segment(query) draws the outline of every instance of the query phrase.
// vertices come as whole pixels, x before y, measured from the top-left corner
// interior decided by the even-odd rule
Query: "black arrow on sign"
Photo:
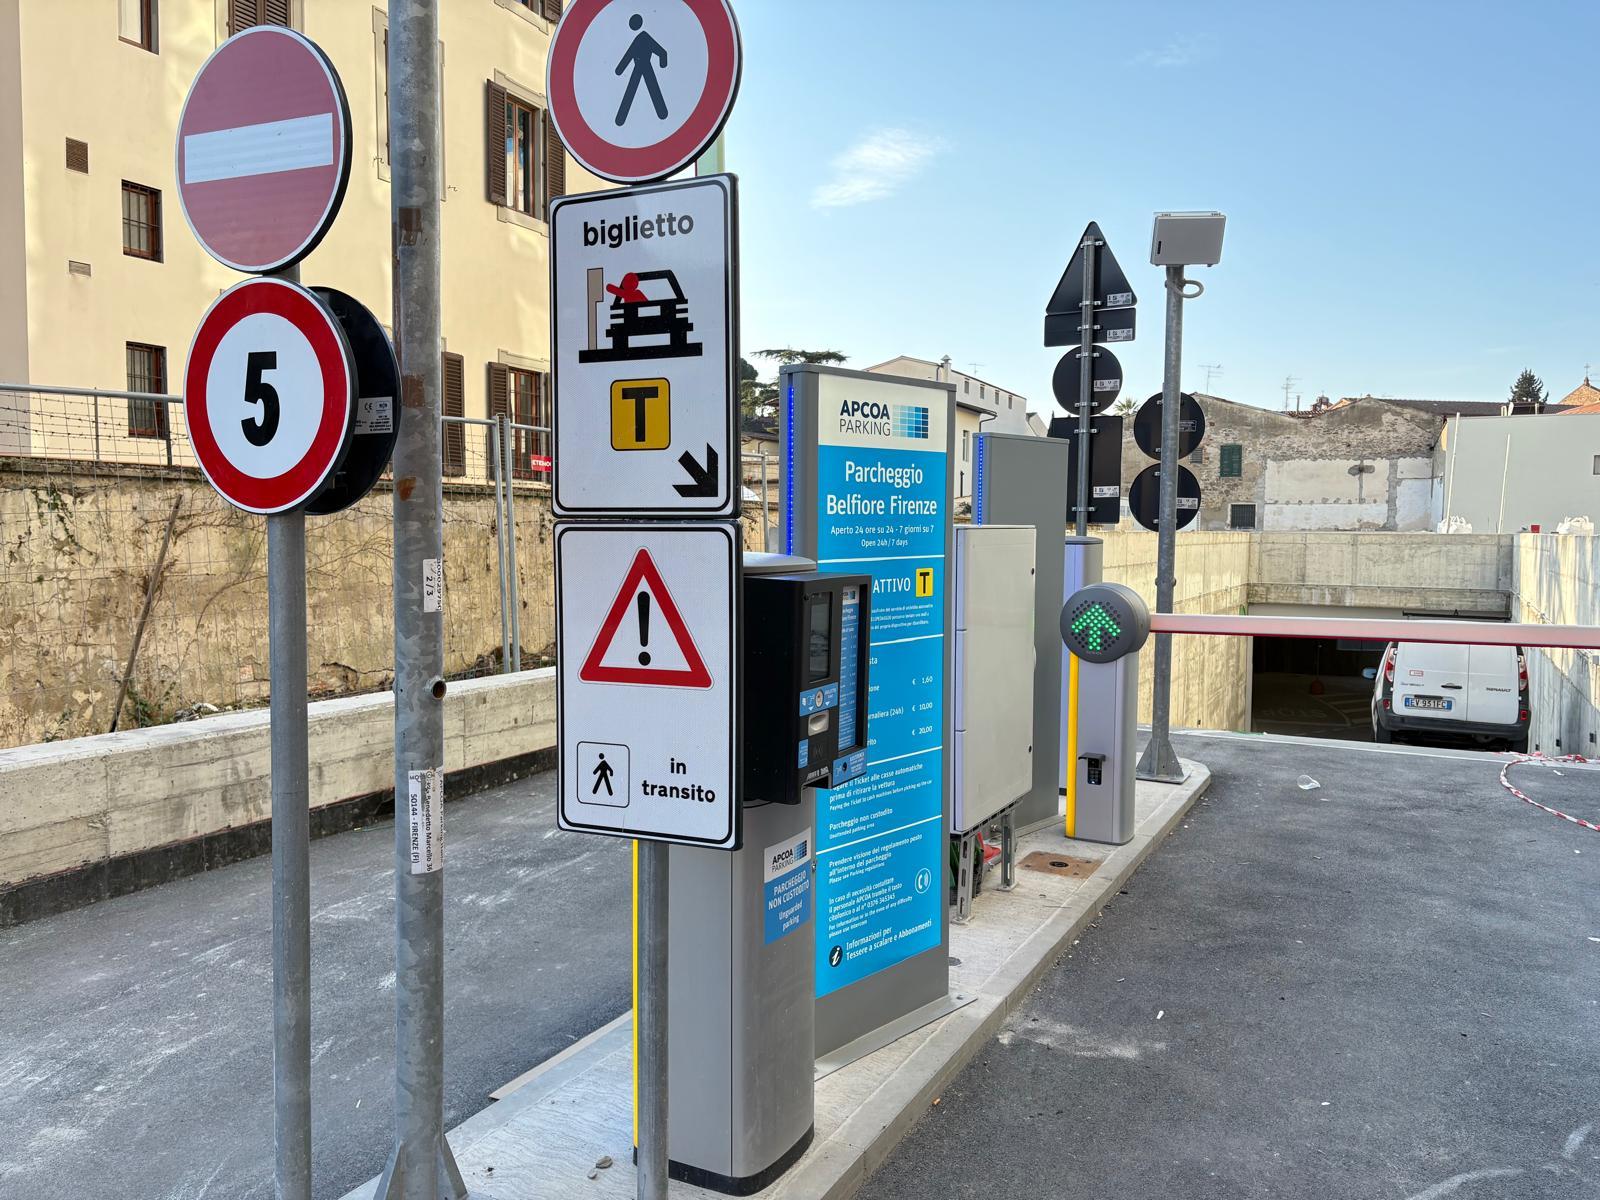
[[[719,492],[717,473],[719,455],[714,447],[707,443],[706,450],[706,461],[704,467],[687,451],[680,456],[679,462],[695,482],[673,485],[681,497],[715,497]]]

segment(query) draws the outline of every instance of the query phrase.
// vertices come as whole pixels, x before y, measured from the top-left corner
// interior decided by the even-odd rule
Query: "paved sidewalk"
[[[1210,776],[1205,767],[1189,762],[1190,779],[1175,787],[1140,783],[1138,794],[1139,833],[1123,848],[1068,841],[1054,828],[1024,838],[1019,857],[1035,850],[1097,862],[1087,879],[1024,869],[1013,893],[985,892],[978,898],[971,924],[951,928],[952,990],[974,998],[970,1004],[819,1080],[816,1101],[816,1140],[797,1165],[761,1195],[776,1200],[839,1200],[852,1194],[975,1051],[988,1042],[1006,1016],[1204,791]],[[552,1197],[632,1198],[635,1186],[631,1157],[631,1025],[626,1016],[538,1072],[498,1103],[451,1131],[450,1140],[474,1200],[547,1200]],[[674,1182],[671,1196],[707,1200],[717,1194]],[[371,1183],[353,1191],[346,1200],[366,1200],[374,1191]],[[604,1157],[614,1165],[594,1171]]]

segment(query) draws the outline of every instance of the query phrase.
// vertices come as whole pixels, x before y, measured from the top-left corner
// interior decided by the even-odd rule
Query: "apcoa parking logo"
[[[847,399],[840,404],[839,427],[841,432],[928,440],[930,425],[930,409],[925,406],[898,404],[890,405],[879,402]]]

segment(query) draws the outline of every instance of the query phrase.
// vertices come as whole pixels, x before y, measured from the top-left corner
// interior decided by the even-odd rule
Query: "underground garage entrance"
[[[1381,641],[1260,637],[1251,639],[1251,731],[1256,732],[1372,742],[1370,707],[1374,684],[1362,671],[1378,667],[1386,644]]]

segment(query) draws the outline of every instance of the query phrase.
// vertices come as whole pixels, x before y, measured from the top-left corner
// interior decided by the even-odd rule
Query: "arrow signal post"
[[[1105,641],[1108,634],[1112,641],[1121,636],[1122,629],[1112,618],[1103,605],[1095,603],[1071,624],[1072,631],[1082,637],[1091,651],[1099,652],[1104,649]]]

